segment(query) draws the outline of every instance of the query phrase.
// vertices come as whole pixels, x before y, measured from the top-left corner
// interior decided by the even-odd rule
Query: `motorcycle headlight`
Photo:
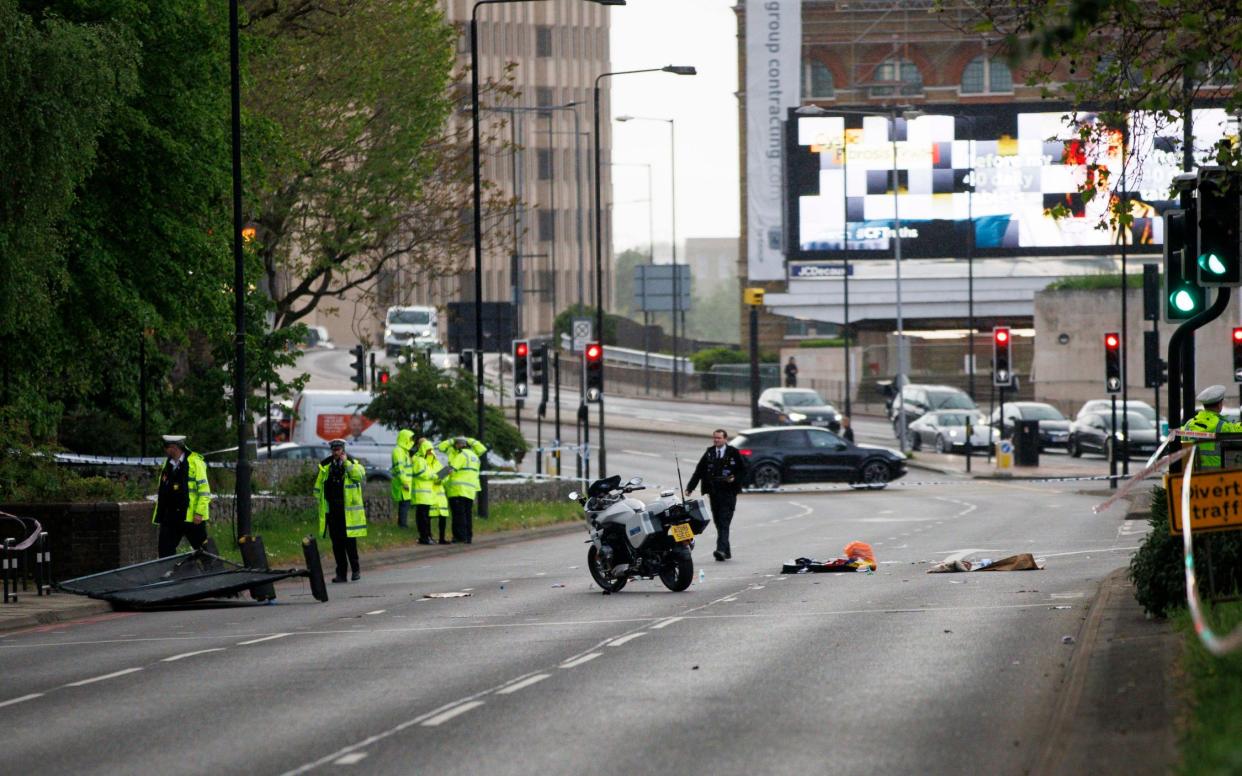
[[[796,412],[792,412],[788,414],[790,420],[796,423],[800,423],[806,420],[808,416],[803,413]]]

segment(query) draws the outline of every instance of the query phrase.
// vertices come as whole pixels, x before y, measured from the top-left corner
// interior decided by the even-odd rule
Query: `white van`
[[[362,391],[305,390],[294,401],[289,438],[292,442],[303,445],[324,444],[337,437],[346,440],[348,453],[380,469],[387,471],[391,464],[391,450],[396,445],[397,431],[367,418],[362,411],[372,400],[372,392]]]
[[[384,339],[386,355],[391,358],[399,355],[401,349],[421,345],[431,345],[439,342],[438,319],[436,308],[429,306],[395,306],[388,308],[386,313]]]

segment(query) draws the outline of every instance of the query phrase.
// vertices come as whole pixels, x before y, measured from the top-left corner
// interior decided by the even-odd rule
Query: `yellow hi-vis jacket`
[[[1235,423],[1226,421],[1217,413],[1202,408],[1198,413],[1180,427],[1184,430],[1217,433],[1233,433],[1242,432],[1242,423]],[[1219,440],[1204,440],[1195,442],[1198,448],[1196,455],[1196,468],[1222,468],[1222,458]]]
[[[187,476],[188,505],[185,517],[185,522],[193,522],[195,515],[200,516],[205,523],[209,518],[209,505],[212,498],[207,477],[207,469],[204,459],[197,453],[186,451],[185,456],[188,468]],[[151,519],[153,524],[158,522],[158,499]]]
[[[437,455],[435,447],[428,441],[424,440],[423,447],[421,448],[422,456],[427,463],[426,476],[429,481],[431,490],[429,516],[434,517],[448,518],[450,514],[444,480],[439,479],[439,472],[443,467]]]
[[[416,456],[412,455],[415,438],[412,430],[401,430],[398,434],[397,442],[392,452],[391,476],[391,490],[393,502],[414,501],[414,492],[416,471],[420,468],[425,467],[425,462]]]
[[[344,503],[346,534],[348,538],[361,538],[367,535],[365,510],[363,498],[363,483],[365,479],[365,468],[359,460],[346,457],[343,492],[344,490]],[[326,517],[328,509],[324,488],[329,475],[332,456],[320,462],[318,475],[313,489],[318,503],[318,528],[320,537],[327,536],[326,525]]]
[[[423,439],[417,451],[412,454],[413,474],[412,500],[417,505],[435,506],[437,488],[443,496],[443,487],[439,484],[438,473],[441,466],[435,455],[434,448],[430,441]]]
[[[480,456],[486,452],[487,447],[473,438],[467,438],[467,446],[460,449],[456,448],[452,439],[442,441],[437,448],[448,456],[448,463],[454,470],[448,479],[446,490],[448,498],[462,497],[474,500],[480,489]]]

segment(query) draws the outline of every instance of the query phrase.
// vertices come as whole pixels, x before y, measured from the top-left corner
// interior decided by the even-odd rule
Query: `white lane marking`
[[[1137,550],[1140,546],[1126,546],[1122,547],[1112,547],[1090,550],[1084,550],[1053,553],[1031,553],[1039,557],[1047,558],[1050,557],[1062,557],[1072,555],[1080,555],[1099,554],[1111,552]]]
[[[355,752],[345,755],[334,761],[334,764],[339,765],[352,765],[357,763],[366,758],[369,754],[360,752]]]
[[[736,596],[732,596],[721,599],[721,602],[734,602],[738,600]]]
[[[541,673],[527,678],[496,691],[496,695],[505,695],[514,693],[533,685],[550,677],[550,675]]]
[[[755,585],[750,589],[755,590],[760,590],[765,588],[765,586],[763,585]]]
[[[662,629],[677,622],[682,621],[684,617],[673,617],[657,623],[651,626],[652,630]]]
[[[813,512],[813,509],[809,506],[802,504],[798,502],[790,501],[790,504],[803,510],[801,513],[789,516],[783,519],[790,520],[795,519],[809,515]]]
[[[255,644],[278,639],[291,635],[288,633],[279,633],[271,635],[236,643],[238,646],[242,646]]]
[[[565,669],[569,669],[584,664],[601,656],[602,653],[594,652],[581,656],[560,664],[560,668]]]
[[[618,647],[645,635],[645,632],[640,631],[623,636],[609,642],[609,646],[614,647]]]
[[[0,707],[8,706],[35,699],[43,696],[43,693],[34,693],[0,702]]]
[[[1080,592],[1078,593],[1056,593],[1050,594],[1049,598],[1054,600],[1075,599],[1083,598],[1084,594]]]
[[[199,650],[172,656],[162,659],[162,662],[173,662],[199,655],[215,652],[224,651],[226,648],[211,648],[209,649]]]
[[[384,609],[378,609],[380,610],[376,610],[365,613],[368,615],[377,615],[382,614],[387,611]]]
[[[505,584],[510,582],[512,580],[508,579],[501,579],[503,580],[499,580],[498,584]]]
[[[421,722],[421,726],[436,727],[454,718],[483,705],[485,701],[477,700],[472,700],[453,707],[443,712]]]
[[[65,687],[75,687],[82,686],[137,672],[144,669],[140,667],[126,669],[95,677],[66,684]]]
[[[621,452],[629,454],[634,455],[645,457],[656,458],[661,458],[662,456],[653,453],[642,451],[631,450],[627,449],[623,449]]]

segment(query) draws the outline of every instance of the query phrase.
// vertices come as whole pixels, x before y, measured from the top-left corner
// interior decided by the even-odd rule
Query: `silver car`
[[[995,430],[984,421],[978,412],[966,410],[938,410],[927,413],[911,422],[907,430],[907,444],[913,451],[929,447],[939,453],[947,453],[967,449],[966,427],[968,420],[971,427],[969,445],[971,449],[985,449],[999,437]]]

